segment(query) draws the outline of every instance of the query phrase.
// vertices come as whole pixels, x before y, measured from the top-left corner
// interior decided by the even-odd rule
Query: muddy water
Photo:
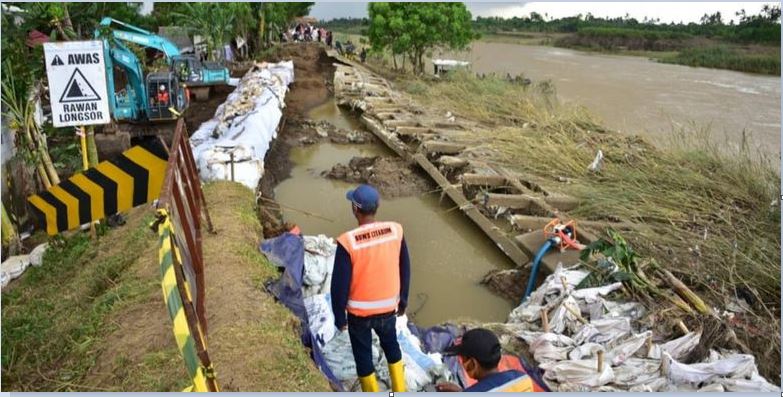
[[[416,312],[415,319],[418,325],[430,326],[452,319],[467,317],[483,321],[504,321],[513,305],[491,292],[479,283],[484,274],[493,269],[511,265],[497,247],[458,211],[449,211],[450,202],[440,203],[438,194],[425,194],[421,196],[382,200],[378,215],[379,220],[395,220],[403,225],[412,263],[412,277],[409,304],[409,312]],[[336,163],[347,163],[353,156],[393,155],[386,148],[379,145],[337,145],[325,143],[291,149],[290,158],[294,165],[290,178],[280,183],[274,191],[278,203],[316,214],[322,218],[291,210],[284,210],[286,220],[299,225],[305,234],[323,234],[333,237],[356,226],[344,193],[353,186],[344,182],[328,180],[320,176],[321,172],[328,170]],[[312,111],[310,117],[316,120],[326,120],[344,128],[360,128],[356,120],[343,118],[331,102]]]
[[[661,137],[672,130],[672,126],[684,125],[693,122],[701,126],[710,126],[716,143],[736,145],[740,142],[743,129],[750,133],[752,143],[767,153],[780,154],[780,84],[780,77],[758,75],[722,70],[663,64],[640,57],[595,54],[550,47],[476,41],[468,53],[453,54],[455,58],[472,61],[472,71],[480,73],[523,74],[535,81],[549,79],[554,81],[559,98],[586,106],[610,127],[624,132],[649,136],[655,142],[666,142]]]

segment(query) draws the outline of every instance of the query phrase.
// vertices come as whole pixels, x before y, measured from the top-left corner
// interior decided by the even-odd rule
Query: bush
[[[724,46],[715,46],[704,48],[686,48],[676,55],[662,59],[662,62],[680,64],[691,66],[716,68],[733,70],[745,72],[779,75],[781,71],[779,54],[750,54]]]

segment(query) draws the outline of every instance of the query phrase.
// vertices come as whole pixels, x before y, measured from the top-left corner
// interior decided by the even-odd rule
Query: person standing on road
[[[376,332],[388,363],[393,392],[405,392],[405,379],[401,351],[396,334],[396,317],[404,314],[407,304],[410,280],[410,259],[400,223],[376,221],[375,217],[379,204],[379,195],[376,189],[369,185],[364,184],[347,192],[346,198],[352,203],[352,212],[358,223],[358,227],[341,235],[338,239],[331,284],[332,306],[337,329],[348,331],[362,392],[374,392],[379,390],[372,358],[372,331]]]

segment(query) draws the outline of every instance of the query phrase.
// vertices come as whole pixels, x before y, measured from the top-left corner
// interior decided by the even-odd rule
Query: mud
[[[209,99],[203,102],[192,100],[184,115],[187,129],[189,133],[195,132],[202,123],[211,119],[214,115],[219,105],[223,103],[231,92],[235,89],[235,87],[226,85],[227,86],[217,86],[212,88]]]
[[[434,190],[436,185],[424,177],[421,172],[400,158],[380,156],[372,157],[353,157],[348,164],[337,164],[329,171],[321,174],[328,179],[339,180],[355,184],[367,183],[376,187],[384,198],[392,198],[416,195],[425,193]]]
[[[285,99],[286,106],[283,111],[283,119],[278,136],[272,143],[266,155],[264,165],[264,174],[257,189],[258,211],[266,238],[278,235],[292,226],[284,222],[281,208],[275,200],[274,188],[282,181],[289,177],[293,166],[289,157],[291,148],[305,144],[319,134],[304,116],[310,109],[329,100],[333,93],[332,77],[335,69],[333,63],[337,61],[329,57],[318,44],[305,44],[297,43],[280,47],[269,61],[293,60],[295,81],[290,87]]]

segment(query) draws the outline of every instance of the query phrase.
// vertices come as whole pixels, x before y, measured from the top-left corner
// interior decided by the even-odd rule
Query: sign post
[[[53,122],[55,127],[63,127],[108,124],[110,120],[110,116],[107,87],[103,45],[102,41],[72,41],[64,42],[44,43],[45,60],[48,80]]]
[[[102,41],[76,41],[44,43],[45,62],[49,86],[49,93],[53,124],[56,128],[74,126],[80,138],[84,170],[96,165],[88,163],[87,125],[109,124],[110,117],[103,45]],[[92,237],[96,237],[94,222],[90,223]]]

